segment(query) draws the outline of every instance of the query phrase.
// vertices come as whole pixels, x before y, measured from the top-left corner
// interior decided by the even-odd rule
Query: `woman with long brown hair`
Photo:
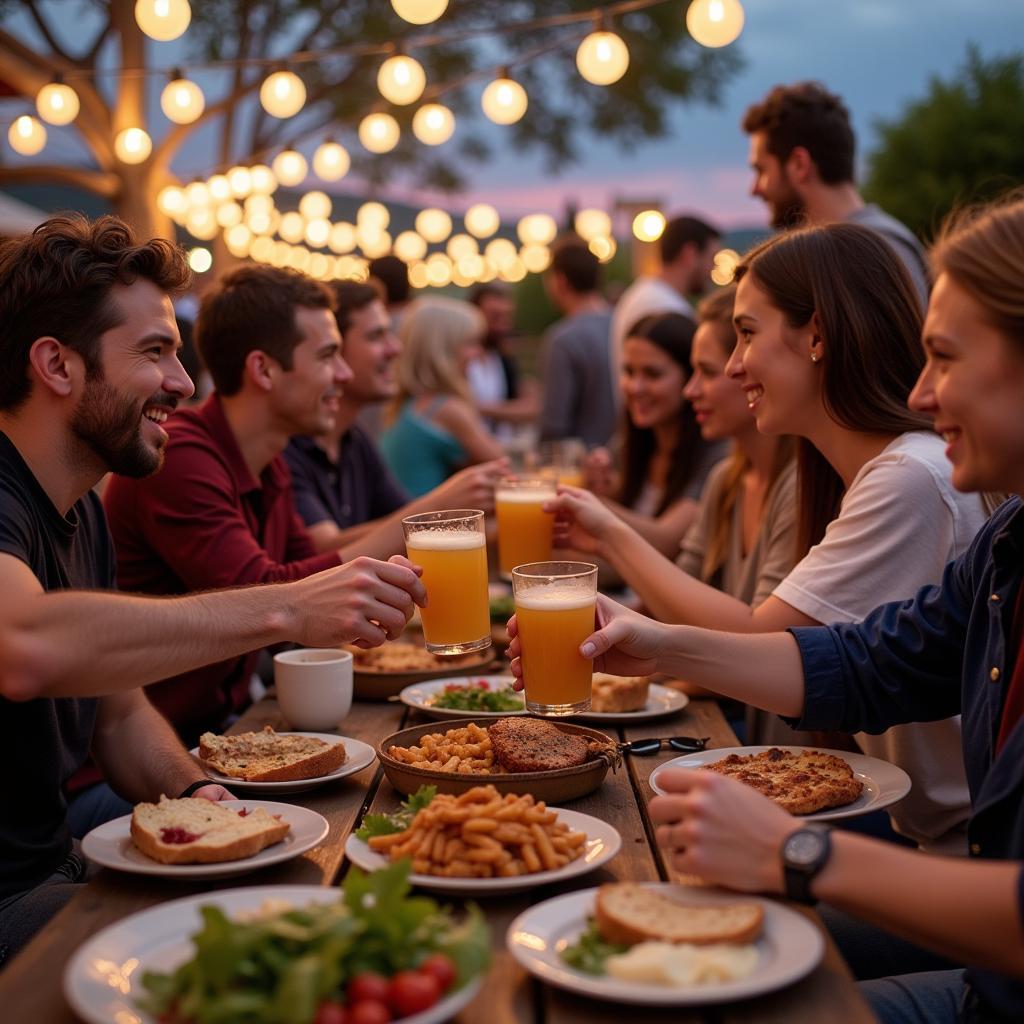
[[[761,433],[798,436],[797,565],[756,608],[681,572],[577,490],[561,495],[554,505],[568,521],[562,535],[573,548],[597,551],[628,577],[646,604],[662,620],[733,632],[769,632],[796,626],[859,620],[881,600],[902,598],[939,579],[946,562],[964,551],[986,519],[981,498],[954,491],[941,440],[932,430],[930,417],[907,408],[907,399],[924,362],[920,341],[921,313],[905,270],[884,241],[865,227],[837,224],[779,235],[751,251],[738,267],[734,319],[739,339],[728,369],[742,386]],[[969,802],[962,761],[958,720],[895,727],[880,735],[858,734],[863,751],[902,766],[914,780],[911,794],[889,811],[896,830],[924,847],[964,853]]]

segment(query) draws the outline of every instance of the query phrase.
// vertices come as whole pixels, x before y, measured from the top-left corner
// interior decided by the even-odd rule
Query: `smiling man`
[[[102,507],[92,489],[108,471],[135,478],[156,472],[175,445],[169,412],[194,389],[178,358],[180,341],[170,300],[190,278],[183,251],[163,239],[140,243],[124,223],[109,216],[93,222],[69,217],[49,220],[29,235],[0,244],[0,751],[0,968],[79,888],[88,868],[72,841],[64,787],[90,754],[115,792],[129,801],[155,800],[162,794],[222,799],[230,794],[203,777],[167,723],[151,706],[140,686],[213,662],[239,658],[254,648],[290,640],[317,647],[355,639],[370,647],[400,630],[424,592],[409,566],[362,559],[293,583],[157,600],[114,593],[115,554]],[[323,332],[337,343],[328,307]]]

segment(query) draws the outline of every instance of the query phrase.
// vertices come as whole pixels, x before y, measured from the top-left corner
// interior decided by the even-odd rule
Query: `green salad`
[[[393,834],[404,831],[411,826],[418,811],[428,806],[437,794],[437,787],[433,785],[421,785],[417,791],[401,803],[398,810],[390,814],[371,814],[365,816],[360,828],[353,834],[364,842],[374,836]]]
[[[497,622],[504,623],[515,614],[514,597],[510,594],[505,596],[491,597],[489,601],[490,617],[493,622]]]
[[[601,936],[594,919],[590,917],[586,928],[573,944],[566,947],[561,953],[562,959],[573,968],[591,975],[604,975],[606,971],[605,964],[609,957],[627,952],[628,946],[606,942]]]
[[[490,957],[489,933],[479,909],[472,905],[461,922],[430,898],[410,895],[407,859],[368,875],[353,867],[343,883],[339,900],[329,904],[302,906],[235,921],[214,905],[201,908],[203,926],[192,938],[196,953],[172,973],[145,972],[141,983],[146,993],[139,1006],[162,1021],[177,1024],[309,1024],[334,1019],[359,1002],[378,1001],[399,1019],[467,984],[487,968]],[[428,978],[439,970],[445,984]]]
[[[442,708],[455,710],[501,712],[518,711],[524,708],[524,698],[509,686],[494,688],[484,679],[476,679],[463,685],[449,684],[432,700],[432,706]]]

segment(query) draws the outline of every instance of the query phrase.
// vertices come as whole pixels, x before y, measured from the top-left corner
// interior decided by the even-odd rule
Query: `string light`
[[[442,16],[447,8],[449,0],[391,0],[394,11],[404,20],[412,24],[418,25],[429,24]]]
[[[291,71],[283,70],[270,74],[262,83],[259,94],[261,104],[268,114],[277,118],[284,119],[295,115],[302,109],[306,99],[306,89],[301,79]]]
[[[224,235],[225,244],[232,255],[240,259],[251,254],[250,249],[253,239],[252,233],[246,225],[238,224],[228,229]]]
[[[463,219],[467,231],[478,238],[487,238],[494,234],[500,226],[500,218],[496,209],[488,203],[477,203],[470,207],[466,212]]]
[[[414,134],[419,141],[427,145],[440,145],[447,141],[455,131],[455,119],[451,110],[443,105],[435,103],[423,105],[418,109],[413,117],[412,128]]]
[[[357,242],[354,224],[346,222],[337,222],[332,225],[328,238],[328,247],[335,253],[341,255],[349,253],[356,247]]]
[[[313,168],[316,175],[321,179],[328,182],[332,182],[342,179],[348,172],[351,165],[351,160],[348,152],[344,147],[333,141],[326,141],[318,147],[313,156]]]
[[[271,165],[272,171],[278,182],[286,187],[290,187],[300,184],[306,177],[308,170],[308,165],[304,156],[296,150],[288,149],[276,155]]]
[[[445,211],[435,208],[428,208],[421,211],[415,218],[415,229],[428,243],[442,243],[451,234],[452,226],[451,218]]]
[[[410,285],[417,290],[428,287],[430,283],[425,264],[419,261],[410,264],[408,270]]]
[[[210,270],[214,261],[210,250],[204,247],[194,247],[189,251],[187,257],[189,266],[195,273],[204,273]]]
[[[205,96],[198,85],[176,73],[172,73],[172,80],[166,85],[161,94],[160,101],[161,108],[166,117],[174,123],[183,125],[192,123],[200,117],[205,108]]]
[[[225,202],[231,199],[233,195],[231,184],[227,176],[221,174],[217,174],[208,179],[207,186],[211,200],[216,203],[220,203]]]
[[[295,211],[290,211],[282,215],[278,230],[280,237],[290,243],[298,243],[304,238],[306,226],[305,221],[301,214]]]
[[[429,283],[435,287],[443,287],[451,283],[452,275],[452,263],[448,256],[442,253],[434,253],[425,260],[425,266]]]
[[[394,254],[400,259],[408,263],[423,259],[426,255],[428,247],[426,240],[413,230],[407,230],[400,233],[395,239],[393,245]]]
[[[244,198],[252,192],[253,188],[252,171],[247,167],[238,165],[231,168],[226,175],[231,193],[235,198]]]
[[[260,195],[270,195],[277,189],[278,183],[273,171],[269,166],[262,164],[257,164],[249,167],[252,193]]]
[[[600,236],[609,237],[613,228],[611,218],[604,210],[589,208],[578,211],[574,219],[574,226],[577,234],[586,241]]]
[[[144,34],[157,41],[172,41],[184,33],[191,21],[191,9],[188,0],[137,0],[135,7],[135,16],[137,24]]]
[[[520,251],[519,256],[527,271],[534,273],[543,273],[551,263],[551,252],[547,245],[537,244],[529,244],[523,246]]]
[[[208,206],[211,202],[211,197],[209,189],[206,183],[198,181],[189,184],[185,189],[185,194],[189,207],[203,207]]]
[[[241,206],[234,202],[227,202],[217,208],[215,216],[218,225],[223,228],[229,228],[241,224],[243,217],[243,211]]]
[[[598,236],[590,240],[588,244],[588,248],[598,259],[600,263],[605,264],[611,261],[617,250],[617,244],[613,237]]]
[[[650,242],[656,241],[664,231],[666,223],[666,219],[660,211],[654,210],[648,210],[637,213],[632,223],[632,229],[635,237],[641,241]]]
[[[157,200],[158,210],[175,220],[184,215],[188,208],[188,201],[184,192],[179,186],[167,186],[158,193]]]
[[[453,235],[448,239],[445,252],[455,262],[466,256],[478,254],[479,248],[476,239],[466,234],[459,233]]]
[[[362,204],[358,209],[356,219],[357,225],[368,227],[375,226],[379,231],[384,229],[390,224],[390,213],[384,205],[375,201],[370,201]]]
[[[390,151],[397,145],[400,135],[400,131],[398,123],[391,115],[380,112],[370,114],[363,118],[358,127],[358,136],[363,146],[369,151],[376,154],[382,154]]]
[[[514,243],[508,239],[499,237],[490,241],[485,248],[484,257],[499,270],[519,257]]]
[[[196,238],[205,241],[209,241],[215,238],[220,230],[213,211],[206,207],[197,207],[189,210],[185,221],[186,230]]]
[[[746,16],[739,0],[693,0],[686,12],[686,26],[694,40],[705,47],[714,48],[725,46],[733,42],[741,34]]]
[[[331,226],[330,221],[325,218],[319,217],[310,220],[305,226],[305,241],[310,245],[316,248],[320,248],[327,243],[330,233]]]
[[[114,146],[116,155],[123,162],[127,164],[138,164],[144,162],[149,156],[152,150],[152,141],[150,137],[143,129],[136,127],[131,127],[123,130],[116,135]]]
[[[520,84],[506,76],[497,78],[486,87],[481,98],[482,111],[493,122],[500,125],[510,125],[521,119],[528,107],[528,96]]]
[[[576,54],[576,64],[582,77],[593,84],[602,85],[609,85],[619,80],[625,73],[629,64],[629,52],[625,43],[617,34],[607,31],[594,31],[581,42]]]
[[[520,240],[524,245],[533,244],[546,245],[553,241],[557,234],[557,224],[551,215],[541,213],[536,213],[521,218],[517,226],[517,233]]]
[[[392,244],[392,239],[390,234],[385,230],[380,230],[374,238],[368,239],[366,243],[361,246],[364,255],[370,259],[374,259],[385,255],[391,250]]]
[[[36,97],[36,107],[40,117],[44,121],[55,126],[62,126],[71,123],[78,115],[80,108],[79,95],[71,88],[56,77],[55,81],[42,87]]]
[[[306,220],[323,219],[330,217],[332,207],[332,201],[328,195],[321,191],[314,190],[304,194],[299,201],[299,211]]]
[[[8,133],[8,140],[13,150],[20,155],[29,156],[35,155],[43,149],[47,140],[47,131],[40,121],[29,115],[21,115],[10,126]]]
[[[386,59],[378,71],[377,84],[381,95],[388,101],[397,105],[409,105],[419,99],[423,92],[426,84],[426,75],[418,61],[404,54],[399,54]]]

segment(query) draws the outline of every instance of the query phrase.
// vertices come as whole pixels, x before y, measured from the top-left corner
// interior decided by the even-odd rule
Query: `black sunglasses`
[[[703,751],[711,737],[702,738],[679,736],[681,737],[641,739],[621,744],[621,750],[639,756],[650,756],[658,753],[667,744],[670,749],[686,753]]]

